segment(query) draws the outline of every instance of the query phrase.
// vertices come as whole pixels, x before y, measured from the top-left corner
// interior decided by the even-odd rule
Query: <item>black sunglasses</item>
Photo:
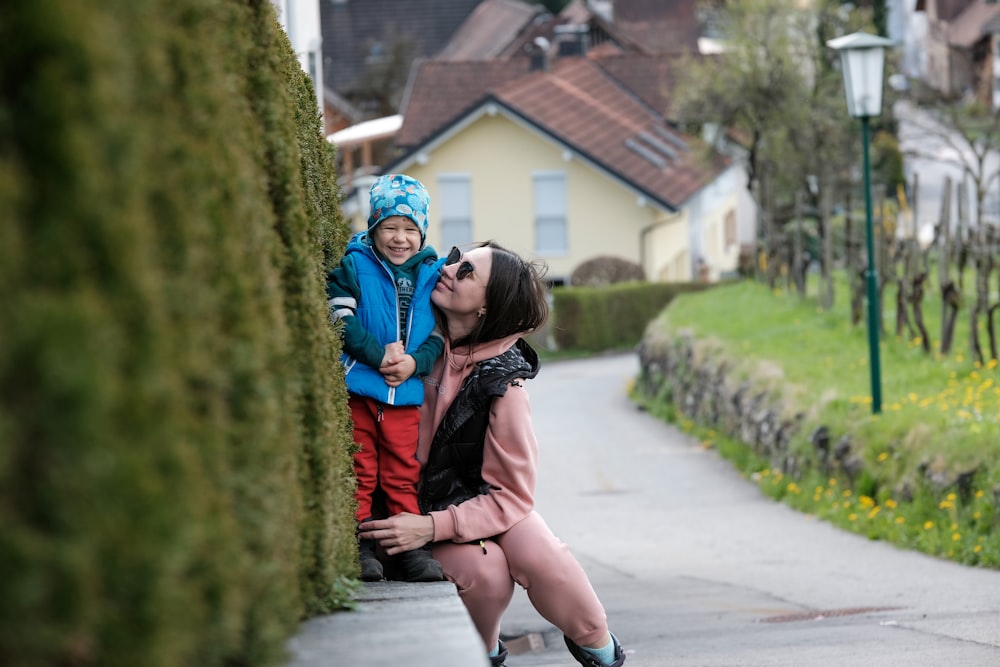
[[[462,261],[457,270],[455,276],[456,280],[462,280],[476,271],[475,268],[469,261]],[[445,265],[448,266],[459,262],[463,255],[458,247],[453,247],[450,251],[446,259]]]

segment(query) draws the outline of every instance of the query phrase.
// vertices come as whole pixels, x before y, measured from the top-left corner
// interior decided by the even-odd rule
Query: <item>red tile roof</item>
[[[963,48],[970,48],[986,37],[984,27],[995,17],[1000,13],[1000,5],[993,3],[988,4],[979,0],[967,8],[950,22],[948,29],[948,44]]]
[[[408,148],[424,142],[440,129],[473,106],[479,103],[491,88],[526,74],[530,67],[529,61],[524,58],[506,60],[453,62],[449,61],[428,60],[417,63],[411,73],[401,106],[404,122],[394,141],[397,146]]]
[[[676,54],[653,56],[631,53],[599,53],[591,51],[592,59],[614,79],[631,91],[657,112],[669,118],[669,109],[671,94],[675,85],[674,68],[682,61],[682,56]]]
[[[697,52],[697,41],[700,31],[697,18],[696,8],[697,0],[615,0],[613,7],[613,25],[618,32],[650,53]]]
[[[461,25],[449,42],[435,57],[446,60],[482,60],[500,57],[506,54],[509,46],[513,43],[541,17],[547,14],[541,5],[530,5],[520,0],[484,0]]]
[[[577,154],[670,210],[675,210],[711,180],[729,163],[719,156],[712,164],[702,163],[700,142],[673,129],[662,116],[620,85],[601,67],[583,57],[557,58],[546,71],[529,71],[523,58],[501,63],[423,63],[413,81],[397,143],[412,153],[487,103],[496,103]]]

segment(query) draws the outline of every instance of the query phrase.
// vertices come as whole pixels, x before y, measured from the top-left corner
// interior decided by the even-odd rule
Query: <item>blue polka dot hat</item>
[[[425,187],[420,181],[404,174],[386,174],[379,177],[370,188],[370,204],[371,210],[368,220],[368,232],[385,219],[394,216],[403,216],[412,220],[420,230],[422,245],[425,239],[428,223],[428,212],[430,197]]]

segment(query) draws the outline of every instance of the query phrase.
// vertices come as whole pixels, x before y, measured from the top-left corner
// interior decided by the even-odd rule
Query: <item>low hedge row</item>
[[[710,285],[703,283],[675,283],[623,282],[601,287],[557,287],[552,290],[553,314],[550,330],[551,338],[559,350],[574,350],[591,352],[635,346],[640,340],[646,327],[672,300],[677,294],[705,289]]]

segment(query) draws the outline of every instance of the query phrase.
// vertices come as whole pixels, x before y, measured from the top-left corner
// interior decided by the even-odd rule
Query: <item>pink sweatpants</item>
[[[512,599],[515,581],[525,589],[530,601],[539,614],[554,625],[578,645],[587,645],[601,640],[608,629],[605,611],[592,587],[586,574],[565,543],[554,535],[539,514],[533,512],[504,534],[485,542],[486,554],[480,544],[433,543],[433,557],[441,563],[447,579],[453,582],[488,650],[493,648],[499,638],[501,619]]]

